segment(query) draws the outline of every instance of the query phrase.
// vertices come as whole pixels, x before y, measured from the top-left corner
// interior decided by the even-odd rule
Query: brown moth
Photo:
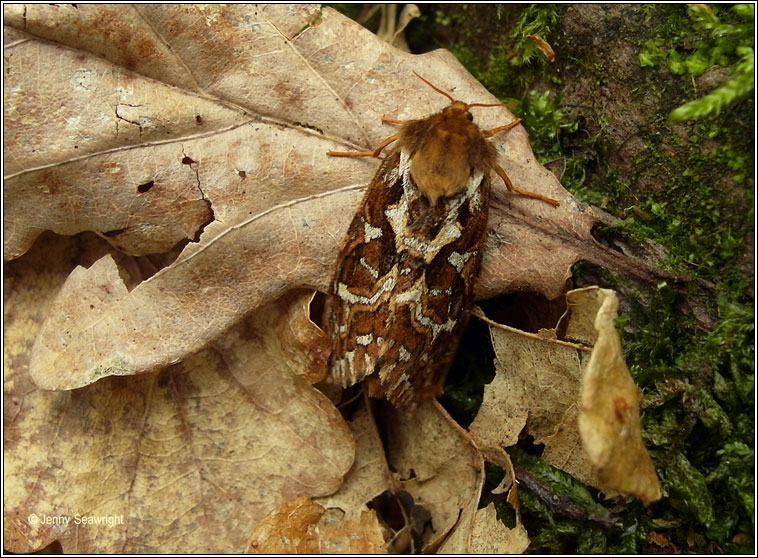
[[[397,142],[371,182],[343,241],[325,310],[325,328],[333,342],[329,365],[329,379],[345,388],[364,379],[369,397],[385,397],[395,406],[412,412],[420,402],[441,395],[443,382],[473,305],[473,293],[485,245],[491,170],[497,173],[510,191],[557,206],[557,201],[515,187],[496,161],[496,149],[485,139],[516,126],[520,120],[489,130],[480,130],[474,123],[470,108],[502,105],[467,104],[454,99],[417,74],[419,78],[451,101],[449,106],[428,118],[403,122],[387,118],[383,121],[402,125],[398,133],[384,141],[372,152],[328,152],[329,156],[377,157],[387,145]]]

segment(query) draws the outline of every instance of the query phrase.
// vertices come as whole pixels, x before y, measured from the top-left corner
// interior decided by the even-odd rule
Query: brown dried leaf
[[[247,554],[309,554],[318,553],[320,545],[317,535],[313,532],[313,528],[321,518],[325,510],[321,505],[312,502],[308,496],[300,496],[292,500],[281,504],[258,523],[253,531],[246,550]]]
[[[604,289],[592,289],[591,293],[596,297],[598,308],[596,313],[595,326],[598,336],[591,356],[584,373],[581,390],[581,410],[577,419],[584,447],[597,473],[601,488],[606,492],[618,492],[636,496],[646,505],[661,498],[661,489],[653,463],[642,442],[639,408],[640,394],[624,362],[619,336],[614,326],[614,320],[617,314],[618,299],[612,291]]]
[[[550,44],[538,35],[527,35],[526,38],[532,42],[542,53],[547,60],[551,63],[555,61],[555,53]]]
[[[144,40],[145,26],[133,9],[89,6],[52,6],[4,4],[5,29],[15,31],[5,37],[5,80],[4,149],[6,157],[4,188],[5,219],[4,258],[9,260],[23,254],[42,231],[51,230],[61,234],[74,234],[87,230],[98,231],[127,253],[138,255],[166,251],[181,240],[193,238],[212,217],[209,201],[203,196],[195,169],[182,162],[181,145],[172,139],[198,134],[194,113],[207,115],[209,120],[224,127],[242,123],[241,115],[169,85],[164,80],[148,80],[131,70],[127,60],[124,65],[113,64],[87,50],[94,35],[102,36],[114,31],[108,50],[117,51],[121,42],[134,39],[134,49],[151,48]],[[127,40],[130,27],[136,35]]]
[[[239,552],[254,525],[277,505],[301,494],[325,496],[335,491],[352,462],[354,447],[348,428],[330,403],[308,384],[321,378],[328,341],[308,319],[305,287],[326,291],[339,243],[378,161],[327,158],[328,149],[368,148],[395,132],[380,117],[420,118],[439,110],[448,102],[413,76],[415,69],[458,98],[471,102],[496,101],[444,50],[417,57],[395,50],[331,9],[307,5],[78,5],[4,5],[6,60],[4,233],[6,266],[5,425],[6,544],[9,550],[28,553],[58,538],[67,552]],[[389,466],[373,422],[356,415],[352,427],[362,434],[358,459],[334,505],[356,515],[379,490],[408,491],[414,498],[412,523],[432,525],[421,534],[425,550],[435,550],[451,532],[465,539],[492,518],[475,510],[483,480],[482,454],[439,407],[430,405],[413,417],[387,413]],[[558,209],[510,194],[496,181],[491,202],[488,245],[477,293],[483,298],[520,288],[556,297],[579,257],[601,264],[618,261],[590,238],[593,212],[578,205],[534,158],[522,127],[495,140],[501,163],[516,184],[562,201]],[[45,234],[29,249],[44,229],[69,234],[91,230],[128,255],[164,252],[184,239],[198,237],[172,262],[143,282],[126,273],[150,262],[106,250],[89,237],[64,240]],[[31,525],[30,512],[40,517],[124,515],[126,526]],[[484,129],[513,120],[506,109],[481,109],[474,117]],[[145,373],[141,378],[106,377]]]
[[[280,317],[275,324],[277,337],[280,343],[279,353],[282,361],[295,373],[302,376],[310,384],[315,384],[325,379],[327,371],[327,362],[331,349],[331,341],[324,332],[315,323],[310,320],[310,308],[316,294],[309,291],[291,291],[274,303]]]
[[[356,445],[355,459],[352,466],[339,490],[334,494],[315,500],[326,508],[338,508],[347,513],[353,513],[363,508],[366,503],[370,502],[386,490],[394,490],[398,488],[395,483],[387,463],[382,442],[373,417],[367,407],[363,406],[354,413],[353,418],[349,423]]]
[[[411,530],[420,538],[423,551],[428,552],[438,547],[456,525],[462,510],[473,505],[475,510],[483,480],[483,462],[480,454],[471,444],[465,432],[456,425],[438,404],[430,402],[421,406],[411,417],[388,406],[384,407],[382,422],[386,428],[386,453],[373,418],[364,408],[356,413],[352,426],[357,443],[355,464],[346,477],[342,489],[330,497],[318,499],[327,508],[336,507],[350,514],[387,490],[397,497],[401,491],[407,492],[413,501],[402,529],[391,529],[387,548],[402,553],[411,551]],[[433,529],[426,527],[426,521],[430,521]]]
[[[669,554],[679,554],[679,550],[675,547],[667,535],[665,534],[653,531],[646,537],[647,542],[656,546],[660,548],[664,553]]]
[[[133,378],[110,378],[75,391],[54,393],[36,390],[25,373],[29,344],[40,324],[32,320],[41,314],[81,253],[66,239],[56,237],[6,267],[7,325],[6,342],[6,540],[9,548],[27,552],[58,538],[67,552],[239,551],[250,528],[276,505],[304,491],[311,495],[333,493],[352,460],[350,436],[325,399],[312,393],[298,375],[302,358],[291,358],[293,340],[309,336],[304,292],[288,304],[278,301],[231,331],[209,349],[164,372]],[[376,529],[364,506],[382,491],[407,489],[417,500],[409,520],[423,527],[423,511],[439,533],[426,532],[427,549],[441,542],[451,527],[466,529],[474,524],[455,522],[460,514],[474,512],[481,488],[483,463],[467,437],[436,405],[414,420],[396,413],[385,418],[391,424],[387,441],[398,473],[390,471],[372,416],[359,410],[351,424],[357,440],[355,464],[345,478],[345,486],[331,498],[318,498],[332,517],[346,515],[338,530],[318,537],[327,552],[379,552],[378,548],[350,545],[366,543],[366,532]],[[35,528],[27,522],[30,511],[41,517],[72,517],[76,513],[124,517],[130,536],[121,527]],[[419,484],[409,470],[414,467],[432,477]],[[293,434],[308,445],[288,447]],[[283,368],[298,367],[282,377]],[[230,517],[244,517],[242,521],[221,520]],[[292,323],[305,325],[305,333]]]
[[[660,488],[652,462],[642,442],[639,420],[638,392],[623,362],[620,341],[613,324],[617,301],[612,291],[592,287],[570,291],[566,296],[569,310],[565,336],[595,345],[588,357],[588,346],[557,339],[555,330],[540,335],[527,333],[494,323],[490,329],[495,349],[497,373],[492,383],[486,386],[483,404],[469,430],[480,447],[506,447],[515,444],[523,428],[534,436],[536,443],[545,443],[544,460],[608,494],[620,493],[638,496],[645,504],[660,498]]]
[[[388,533],[388,550],[403,553],[412,551],[433,552],[442,545],[440,552],[469,552],[479,537],[477,510],[484,479],[484,462],[482,454],[473,446],[468,435],[435,403],[427,403],[411,417],[386,406],[380,422],[386,426],[385,440],[387,449],[386,457],[377,427],[364,406],[359,410],[351,424],[356,441],[356,460],[341,489],[333,495],[316,500],[326,508],[338,508],[349,514],[357,511],[380,495],[401,500],[403,492],[413,501],[407,501],[403,528],[389,527],[392,517],[380,517]],[[486,454],[488,459],[504,467],[510,472],[508,484],[504,481],[499,493],[508,490],[515,497],[513,470],[507,455],[502,450],[494,449]],[[491,525],[493,539],[502,542],[510,537],[523,542],[526,534],[519,520],[519,524],[513,531],[501,523]],[[411,547],[411,532],[419,539],[423,548]],[[514,543],[512,550],[521,552],[527,544]]]
[[[482,448],[482,454],[485,459],[504,468],[506,472],[504,479],[497,488],[493,490],[493,494],[507,493],[507,501],[515,508],[516,524],[513,528],[509,528],[497,518],[493,502],[479,510],[479,498],[471,499],[468,506],[463,511],[457,527],[440,548],[439,553],[450,554],[520,554],[525,552],[530,542],[526,530],[522,524],[518,501],[517,486],[514,482],[515,476],[509,456],[502,448]]]
[[[508,528],[497,518],[494,504],[490,503],[484,508],[476,510],[474,520],[472,521],[471,532],[468,539],[470,544],[466,549],[465,553],[490,555],[505,554],[521,554],[525,552],[529,544],[527,533],[520,521],[513,529]]]
[[[311,501],[307,496],[301,496],[291,501],[283,503],[257,524],[249,541],[247,553],[257,554],[386,554],[384,540],[375,513],[365,508],[353,517],[337,517],[327,513],[324,507]]]
[[[422,405],[410,416],[391,407],[386,407],[389,414],[387,456],[388,462],[402,488],[413,495],[416,505],[428,511],[432,519],[433,533],[426,532],[422,540],[422,552],[433,551],[444,541],[450,531],[455,528],[462,510],[478,502],[484,479],[483,457],[472,443],[468,434],[453,421],[437,401],[431,401]]]
[[[535,437],[535,443],[545,443],[543,455],[545,461],[569,472],[586,483],[597,485],[587,458],[581,449],[581,441],[576,424],[579,408],[579,388],[582,366],[590,350],[581,346],[560,341],[553,336],[533,334],[497,324],[490,327],[496,358],[496,377],[485,389],[483,403],[469,430],[480,447],[508,447],[517,443],[519,435],[525,427]]]
[[[73,389],[105,375],[149,372],[177,362],[206,346],[247,313],[300,286],[326,290],[342,236],[378,161],[327,158],[328,149],[367,148],[394,132],[380,117],[417,118],[440,110],[448,101],[412,75],[417,70],[460,99],[481,102],[495,101],[447,52],[438,51],[420,56],[399,52],[331,9],[311,6],[151,5],[6,6],[8,86],[7,153],[15,165],[6,179],[6,258],[23,254],[40,230],[51,229],[67,234],[91,229],[130,254],[150,253],[202,232],[200,240],[187,246],[178,260],[126,293],[115,277],[105,309],[74,308],[78,291],[102,289],[102,279],[83,269],[45,325],[34,350],[33,378],[46,389]],[[496,180],[491,207],[490,236],[477,296],[486,297],[518,288],[555,296],[561,291],[572,264],[582,256],[597,262],[606,257],[589,234],[595,216],[572,199],[532,155],[525,130],[518,127],[495,140],[501,163],[516,184],[561,200],[560,208],[512,195]],[[485,129],[514,119],[506,109],[480,109],[475,119]],[[211,206],[212,222],[205,227],[186,204]],[[34,78],[43,72],[48,77],[43,84]],[[47,106],[64,107],[51,115]]]
[[[565,296],[568,310],[566,315],[570,317],[566,323],[565,339],[583,345],[591,347],[597,342],[598,332],[595,327],[596,320],[599,307],[598,300],[598,288],[591,287],[569,291]]]
[[[77,260],[99,256],[101,245],[82,247],[71,239],[48,237],[23,258],[6,265],[4,433],[5,437],[4,499],[6,549],[26,554],[58,539],[67,553],[241,552],[255,522],[280,503],[303,493],[318,497],[336,491],[353,460],[354,444],[346,425],[331,403],[289,366],[306,360],[291,358],[293,337],[309,336],[308,331],[279,340],[277,333],[286,329],[275,322],[290,319],[291,308],[303,309],[309,293],[301,294],[283,308],[271,304],[229,332],[213,346],[164,371],[135,378],[109,378],[76,391],[52,392],[35,389],[27,373],[28,350],[54,294]],[[114,526],[75,524],[76,517],[113,518]]]

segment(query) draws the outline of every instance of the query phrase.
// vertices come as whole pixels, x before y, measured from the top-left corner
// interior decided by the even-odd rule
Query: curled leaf
[[[595,321],[597,340],[584,373],[581,388],[581,409],[577,420],[585,449],[597,473],[601,488],[608,492],[618,492],[636,496],[646,505],[661,498],[661,488],[653,463],[642,442],[639,409],[640,394],[624,362],[619,336],[614,325],[618,300],[613,292],[605,289],[592,289],[600,304]]]
[[[542,53],[547,60],[551,63],[555,61],[555,53],[550,44],[538,35],[527,35],[526,38],[534,44]]]

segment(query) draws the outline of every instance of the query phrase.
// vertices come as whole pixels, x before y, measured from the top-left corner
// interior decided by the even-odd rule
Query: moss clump
[[[734,77],[721,86],[701,98],[688,102],[672,112],[668,117],[673,121],[697,119],[718,113],[725,107],[738,100],[746,98],[754,89],[754,6],[750,4],[737,4],[730,8],[740,23],[721,22],[711,8],[704,5],[693,4],[688,7],[690,16],[699,29],[711,32],[707,40],[698,40],[688,52],[683,54],[680,50],[672,49],[668,52],[668,67],[673,74],[687,73],[697,77],[716,65],[732,69]],[[640,55],[641,65],[650,45],[648,41]],[[658,48],[663,49],[663,41],[657,38],[653,43]]]

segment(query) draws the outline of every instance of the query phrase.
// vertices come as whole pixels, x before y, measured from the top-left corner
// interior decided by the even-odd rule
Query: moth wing
[[[401,233],[415,240],[414,244],[432,246],[437,242],[440,248],[430,260],[428,252],[404,252],[398,260],[398,280],[386,319],[387,324],[385,337],[377,355],[377,375],[367,377],[366,383],[370,397],[385,396],[396,406],[412,410],[421,402],[439,395],[474,301],[474,284],[480,268],[486,237],[487,215],[487,202],[490,186],[488,177],[482,177],[477,187],[465,193],[462,200],[453,199],[433,207],[426,220]],[[446,225],[455,226],[460,233],[455,239],[444,242]]]
[[[332,338],[332,350],[329,374],[332,381],[345,387],[353,384],[374,373],[381,341],[386,335],[386,325],[391,308],[390,302],[396,285],[394,275],[399,257],[396,250],[393,230],[389,225],[384,211],[387,205],[393,203],[402,193],[402,185],[396,177],[397,158],[389,157],[382,165],[367,190],[359,208],[350,225],[339,254],[337,266],[325,310],[325,322],[327,334]]]
[[[333,338],[329,374],[332,381],[345,387],[365,379],[370,397],[387,397],[395,406],[412,410],[422,401],[439,395],[473,302],[473,289],[480,267],[486,233],[489,179],[480,175],[470,178],[471,183],[460,197],[441,199],[432,207],[403,170],[407,155],[398,151],[385,160],[368,189],[343,242],[325,313],[327,333]]]

